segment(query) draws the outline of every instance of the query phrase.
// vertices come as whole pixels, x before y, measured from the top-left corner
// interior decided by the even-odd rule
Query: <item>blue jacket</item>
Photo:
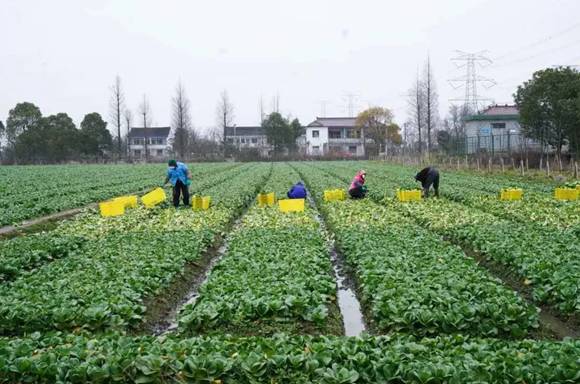
[[[291,199],[299,199],[306,198],[307,194],[305,187],[301,182],[299,182],[293,186],[287,194],[287,197]]]
[[[183,163],[181,162],[177,162],[177,166],[175,168],[171,167],[168,168],[167,175],[172,185],[175,186],[177,181],[178,180],[179,180],[184,184],[186,184],[187,180],[187,176],[188,170],[187,166]]]

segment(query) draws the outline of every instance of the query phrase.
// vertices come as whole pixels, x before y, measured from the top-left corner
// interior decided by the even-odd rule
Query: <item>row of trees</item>
[[[7,145],[2,152],[3,161],[31,163],[51,163],[72,160],[84,159],[93,161],[102,159],[107,152],[111,150],[113,142],[111,135],[107,128],[107,124],[97,112],[86,114],[78,129],[71,118],[65,113],[59,113],[55,115],[43,116],[39,108],[32,103],[24,102],[18,104],[10,111],[5,125],[0,125],[0,139],[5,139]]]

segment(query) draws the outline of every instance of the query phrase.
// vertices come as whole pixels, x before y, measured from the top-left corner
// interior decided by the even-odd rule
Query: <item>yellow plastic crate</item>
[[[422,196],[421,191],[422,190],[397,190],[396,195],[397,195],[397,199],[402,202],[415,201],[420,201]]]
[[[121,196],[113,199],[113,201],[117,201],[121,202],[124,206],[126,208],[133,208],[137,207],[138,201],[138,199],[136,195],[127,195],[125,196]]]
[[[167,199],[165,192],[162,188],[157,188],[152,191],[148,193],[141,197],[141,200],[146,207],[149,208],[153,207],[163,202]]]
[[[500,200],[505,201],[510,201],[521,200],[523,196],[523,190],[518,188],[514,189],[502,189],[500,193]]]
[[[192,201],[192,209],[195,210],[208,210],[211,204],[211,197],[209,196],[193,196]]]
[[[303,199],[284,199],[278,201],[279,205],[279,210],[283,212],[300,212],[304,211],[305,207],[305,200]]]
[[[112,200],[108,201],[99,203],[100,212],[101,216],[106,217],[110,217],[123,215],[125,212],[125,207],[124,203],[119,201]]]
[[[334,190],[325,190],[324,193],[324,200],[327,201],[340,201],[345,200],[346,196],[346,194],[344,190],[340,189],[336,189]]]
[[[574,201],[578,199],[579,198],[580,190],[579,188],[556,188],[554,192],[554,196],[557,200],[570,201]]]
[[[264,194],[266,193],[258,194],[258,205],[261,207],[270,206],[274,206],[275,202],[275,194],[276,193],[272,192],[270,193]]]

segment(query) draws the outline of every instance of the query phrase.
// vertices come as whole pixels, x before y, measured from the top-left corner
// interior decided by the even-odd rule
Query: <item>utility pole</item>
[[[454,99],[450,99],[450,101],[461,101],[468,109],[470,113],[476,113],[480,111],[482,105],[491,101],[491,99],[480,97],[478,93],[478,83],[481,83],[487,90],[497,84],[493,79],[478,75],[477,68],[485,68],[494,62],[485,55],[486,51],[482,51],[474,53],[469,53],[461,51],[457,51],[457,56],[451,59],[458,69],[465,69],[465,75],[448,80],[450,84],[454,89],[465,88],[465,93],[464,98]]]

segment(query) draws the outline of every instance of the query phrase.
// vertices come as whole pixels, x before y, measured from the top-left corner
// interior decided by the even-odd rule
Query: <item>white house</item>
[[[316,117],[318,118],[307,126],[305,135],[306,155],[319,156],[330,154],[334,154],[345,155],[355,157],[363,157],[365,154],[365,148],[363,140],[361,136],[361,131],[355,126],[356,118],[352,117]]]
[[[132,158],[138,160],[146,159],[145,152],[145,140],[147,140],[147,150],[149,155],[148,158],[153,161],[166,159],[170,153],[170,149],[168,143],[169,136],[171,131],[170,127],[152,127],[148,128],[131,128],[128,135],[128,139],[129,153]]]
[[[476,153],[481,151],[485,151],[490,153],[515,151],[519,149],[523,142],[519,120],[519,112],[516,105],[492,105],[479,114],[468,116],[464,119],[465,123],[467,153]]]
[[[266,157],[269,155],[273,148],[268,142],[264,129],[260,126],[233,126],[231,127],[226,127],[225,134],[225,141],[238,149],[243,150],[254,149],[258,150],[261,156]]]

